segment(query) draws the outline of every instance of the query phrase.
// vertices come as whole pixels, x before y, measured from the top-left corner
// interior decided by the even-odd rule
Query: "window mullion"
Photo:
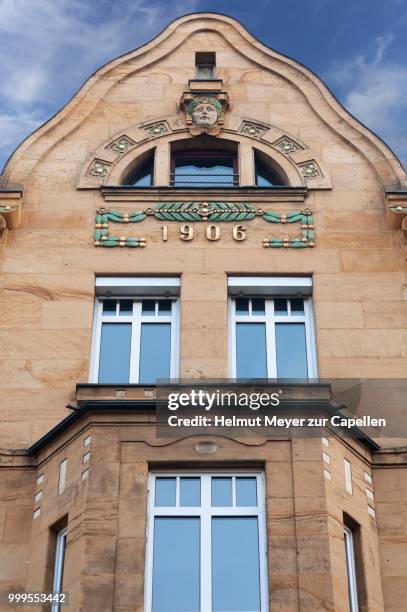
[[[140,361],[141,339],[141,309],[142,305],[140,300],[134,304],[133,310],[132,331],[132,335],[130,359],[130,364],[129,383],[133,384],[137,384],[139,380],[139,367]]]
[[[276,348],[275,331],[274,308],[274,300],[265,300],[266,324],[266,331],[267,353],[267,366],[268,378],[277,378],[277,363]]]
[[[211,475],[201,475],[201,501],[202,505],[201,510],[201,592],[200,596],[201,602],[201,612],[210,612],[212,609],[212,591],[211,550],[212,546],[211,537]]]

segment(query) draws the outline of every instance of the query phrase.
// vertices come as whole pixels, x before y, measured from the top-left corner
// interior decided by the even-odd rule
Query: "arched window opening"
[[[259,187],[264,187],[283,186],[287,185],[287,181],[276,168],[271,158],[265,154],[259,151],[254,151],[255,177],[255,184]]]
[[[131,170],[123,182],[124,185],[130,185],[136,187],[151,187],[154,183],[154,150],[150,150],[144,154],[139,156],[136,161],[136,165]]]
[[[171,153],[170,185],[176,187],[233,187],[239,185],[239,180],[237,156],[237,147],[235,143],[208,143],[206,138],[199,141],[195,141],[192,146],[188,143],[174,143]]]

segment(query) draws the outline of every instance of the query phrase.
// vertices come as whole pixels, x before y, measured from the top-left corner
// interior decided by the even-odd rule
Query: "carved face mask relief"
[[[194,124],[198,126],[206,127],[210,127],[214,126],[217,122],[218,116],[215,106],[209,103],[201,103],[196,106],[193,112],[192,116]]]

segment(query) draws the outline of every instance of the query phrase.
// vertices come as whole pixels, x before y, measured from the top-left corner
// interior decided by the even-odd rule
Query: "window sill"
[[[174,187],[168,186],[138,187],[123,185],[107,185],[100,188],[104,201],[124,202],[128,201],[135,202],[154,202],[158,200],[161,202],[179,200],[191,201],[195,200],[204,201],[244,201],[268,203],[277,202],[281,203],[290,202],[304,202],[307,195],[307,186],[291,186],[261,187],[251,186],[225,187]]]

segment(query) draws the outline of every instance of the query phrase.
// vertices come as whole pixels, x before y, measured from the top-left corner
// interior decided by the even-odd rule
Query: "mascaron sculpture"
[[[186,124],[191,134],[195,136],[204,133],[215,136],[220,133],[223,122],[223,115],[228,106],[227,94],[209,95],[200,95],[193,97],[189,94],[184,94],[181,105],[184,111]]]

